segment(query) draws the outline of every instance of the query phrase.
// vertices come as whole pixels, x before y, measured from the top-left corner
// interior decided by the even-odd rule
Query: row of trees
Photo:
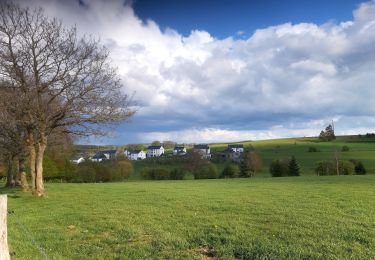
[[[111,66],[108,58],[110,53],[101,45],[99,41],[90,36],[77,37],[76,28],[66,28],[59,20],[47,18],[42,9],[29,10],[11,2],[1,2],[0,7],[0,154],[7,159],[9,165],[16,158],[19,165],[19,172],[15,182],[19,183],[24,191],[29,190],[26,174],[26,161],[31,175],[31,188],[34,194],[40,196],[44,195],[43,170],[43,160],[46,149],[50,142],[64,136],[78,135],[79,136],[98,135],[107,133],[99,126],[108,126],[112,123],[125,120],[135,114],[130,105],[131,98],[122,91],[122,85],[115,69]],[[12,184],[14,178],[9,172],[8,185]]]

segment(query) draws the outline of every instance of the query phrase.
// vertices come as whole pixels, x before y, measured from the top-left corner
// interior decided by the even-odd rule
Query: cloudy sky
[[[68,27],[76,24],[80,34],[94,34],[111,50],[111,59],[121,75],[126,93],[133,93],[139,110],[131,122],[115,127],[112,137],[100,140],[90,139],[81,142],[120,144],[170,140],[181,142],[219,142],[317,135],[333,119],[337,134],[357,134],[375,131],[375,1],[363,2],[353,0],[337,1],[246,1],[146,0],[123,1],[77,0],[45,0],[21,1],[22,5],[43,6],[49,15],[62,19]]]

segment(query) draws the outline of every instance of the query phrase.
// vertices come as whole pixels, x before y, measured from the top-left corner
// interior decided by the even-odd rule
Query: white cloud
[[[211,140],[222,138],[228,140],[266,138],[317,133],[314,127],[295,132],[287,127],[277,131],[271,127],[281,122],[287,123],[297,119],[300,124],[344,115],[339,122],[347,126],[346,132],[356,129],[368,129],[367,120],[361,121],[362,126],[351,127],[346,118],[357,116],[363,117],[375,114],[375,90],[370,84],[375,81],[375,1],[363,3],[353,13],[353,20],[336,24],[330,23],[319,25],[308,23],[293,24],[289,23],[269,27],[257,31],[247,39],[228,38],[219,40],[205,31],[193,30],[188,37],[184,37],[175,30],[169,28],[162,32],[154,21],[142,21],[135,15],[131,5],[124,5],[122,1],[85,1],[85,6],[79,6],[77,1],[53,1],[39,0],[31,3],[43,5],[49,15],[59,17],[67,24],[76,24],[80,33],[90,33],[99,36],[110,50],[113,63],[118,67],[127,92],[136,91],[136,98],[141,107],[138,116],[149,122],[146,129],[139,129],[142,133],[140,139]],[[173,118],[174,123],[165,130],[165,120]],[[269,122],[258,126],[253,123],[260,120]]]

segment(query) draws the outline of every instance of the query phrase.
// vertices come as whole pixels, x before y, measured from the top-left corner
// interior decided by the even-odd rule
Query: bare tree
[[[28,185],[25,170],[25,159],[26,155],[25,144],[25,130],[21,122],[15,119],[17,116],[16,112],[21,112],[17,108],[17,97],[13,95],[8,95],[13,93],[1,91],[0,96],[0,152],[7,161],[8,166],[8,170],[6,186],[11,187],[15,185],[15,182],[20,185],[23,191],[28,191]],[[13,162],[17,157],[18,169],[16,181],[14,178],[13,169]]]
[[[115,69],[110,65],[109,52],[98,41],[91,37],[77,37],[76,28],[65,28],[59,20],[47,18],[42,9],[30,10],[9,2],[0,4],[0,80],[8,82],[8,86],[16,89],[22,93],[23,103],[27,104],[23,117],[27,131],[27,143],[30,164],[31,170],[33,191],[39,196],[44,195],[43,174],[43,158],[48,142],[48,137],[56,131],[64,131],[68,133],[87,136],[94,134],[106,134],[102,127],[129,119],[135,112],[131,107],[131,98],[122,91],[122,85]]]

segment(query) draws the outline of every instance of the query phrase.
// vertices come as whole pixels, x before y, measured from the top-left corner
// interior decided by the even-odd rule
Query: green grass
[[[37,199],[28,194],[24,194],[3,189],[2,192],[9,192],[9,209],[15,212],[8,217],[8,233],[10,249],[16,253],[15,259],[40,259],[44,256],[37,247],[41,247],[51,259],[202,259],[206,254],[223,259],[375,259],[375,174],[366,176],[335,176],[321,177],[311,176],[299,177],[180,181],[137,181],[122,183],[94,184],[47,184],[48,198]]]

